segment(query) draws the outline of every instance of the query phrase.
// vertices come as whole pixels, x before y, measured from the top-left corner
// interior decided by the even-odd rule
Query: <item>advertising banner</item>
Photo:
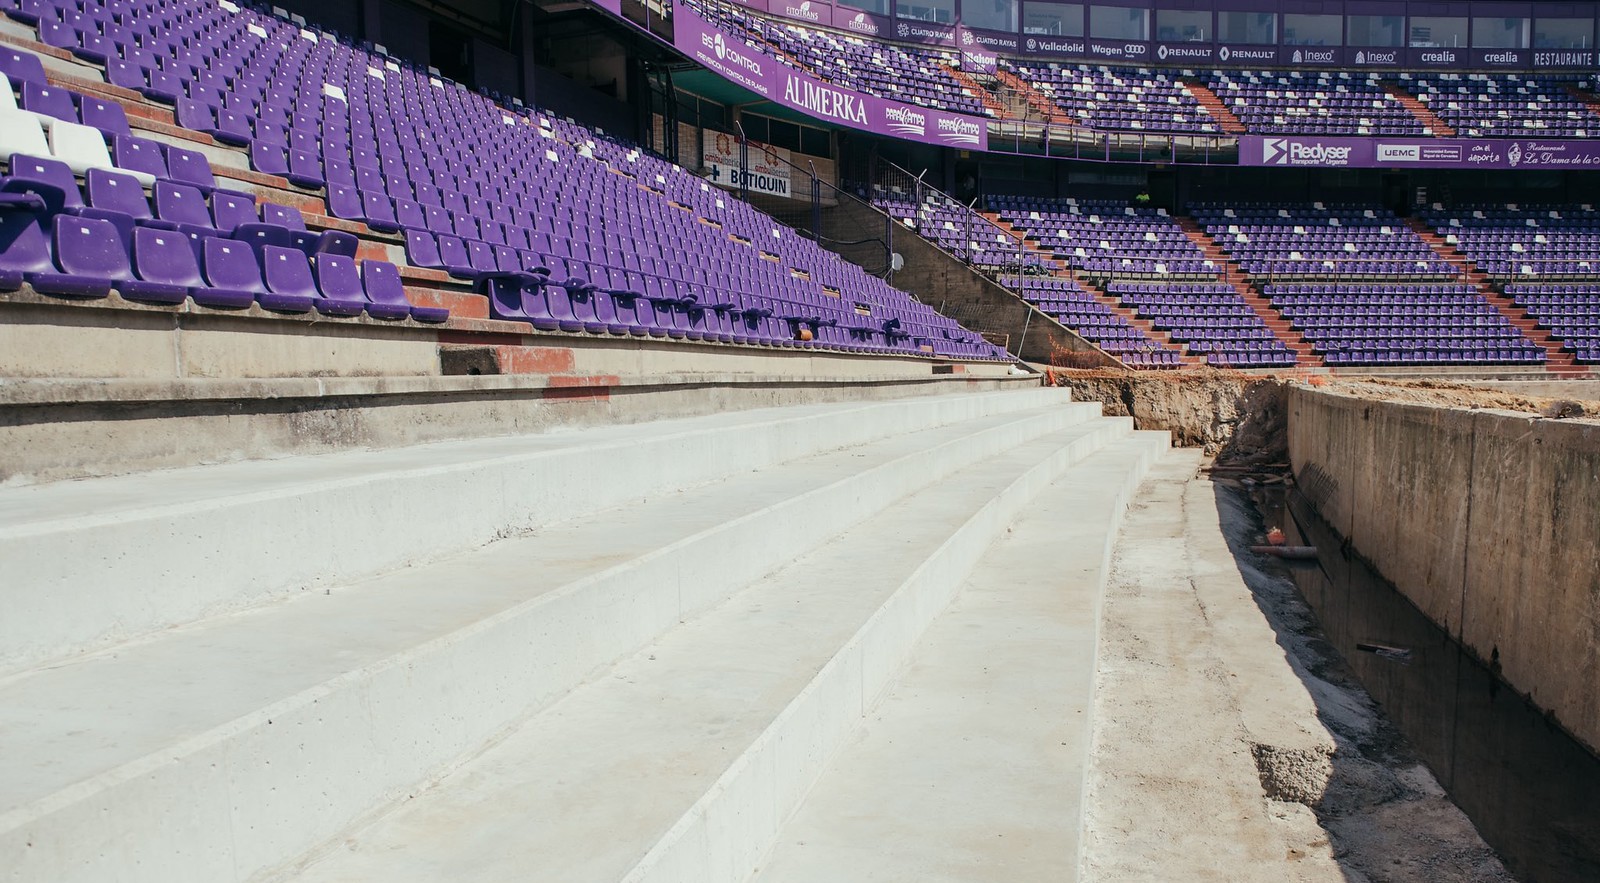
[[[675,15],[675,46],[698,64],[763,98],[829,123],[935,145],[981,150],[988,148],[987,119],[896,102],[826,83],[807,73],[785,66],[744,39],[716,28],[686,6],[678,6]]]
[[[1240,165],[1253,166],[1321,168],[1426,168],[1463,169],[1600,168],[1600,141],[1545,139],[1427,139],[1413,138],[1293,136],[1271,137],[1245,135],[1240,138]]]
[[[957,32],[961,56],[961,70],[973,73],[993,73],[997,71],[998,57],[996,52],[982,45],[974,32],[958,25]]]
[[[703,165],[710,170],[709,180],[714,184],[731,189],[744,189],[755,192],[784,197],[793,197],[790,174],[791,151],[751,140],[743,150],[737,137],[724,133],[708,132],[703,145]]]

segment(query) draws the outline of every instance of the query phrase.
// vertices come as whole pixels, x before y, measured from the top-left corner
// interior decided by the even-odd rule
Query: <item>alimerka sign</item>
[[[832,84],[779,62],[740,36],[723,31],[684,5],[677,6],[674,17],[674,46],[707,69],[765,99],[830,123],[935,145],[982,150],[987,148],[987,119],[901,103]]]

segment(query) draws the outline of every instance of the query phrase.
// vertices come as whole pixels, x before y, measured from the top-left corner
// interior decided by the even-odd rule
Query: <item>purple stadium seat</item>
[[[249,244],[220,238],[211,238],[204,241],[202,249],[206,287],[192,289],[191,296],[197,304],[210,307],[239,309],[251,306],[258,296],[266,293],[260,265],[255,252]]]
[[[301,250],[268,245],[262,248],[262,261],[267,290],[257,296],[257,301],[266,309],[283,312],[303,313],[311,310],[319,296],[311,271],[307,254]]]
[[[118,292],[126,299],[150,303],[167,304],[182,304],[193,289],[204,285],[194,249],[189,238],[183,233],[143,227],[135,230],[132,253],[132,267],[135,279],[117,284]]]
[[[337,316],[358,316],[367,308],[368,302],[356,262],[350,257],[332,254],[320,254],[311,259],[320,296],[315,305],[319,313]]]
[[[392,264],[380,261],[367,260],[360,264],[365,291],[370,303],[366,311],[375,318],[404,318],[396,313],[403,309],[414,319],[421,322],[437,323],[446,321],[450,315],[448,309],[412,305],[405,293],[397,268]]]

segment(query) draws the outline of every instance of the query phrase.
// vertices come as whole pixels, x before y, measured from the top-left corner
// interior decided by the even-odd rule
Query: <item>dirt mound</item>
[[[1201,448],[1221,461],[1253,465],[1287,461],[1286,380],[1277,377],[1211,369],[1176,372],[1138,372],[1122,370],[1070,370],[1056,372],[1057,385],[1070,387],[1079,401],[1100,401],[1107,415],[1133,417],[1138,428],[1171,431],[1176,445]]]

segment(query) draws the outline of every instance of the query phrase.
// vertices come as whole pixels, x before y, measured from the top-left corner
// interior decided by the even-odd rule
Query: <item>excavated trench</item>
[[[1203,447],[1213,458],[1212,479],[1255,502],[1263,537],[1267,527],[1282,527],[1287,545],[1315,546],[1317,559],[1291,563],[1262,557],[1253,565],[1292,581],[1293,589],[1275,594],[1266,582],[1251,584],[1257,601],[1279,632],[1279,643],[1321,679],[1371,697],[1382,717],[1363,728],[1342,727],[1336,713],[1323,720],[1348,743],[1333,756],[1288,752],[1270,745],[1249,746],[1268,797],[1309,806],[1350,863],[1372,879],[1498,879],[1492,868],[1446,859],[1469,844],[1433,843],[1417,801],[1429,787],[1442,787],[1516,879],[1524,881],[1600,881],[1600,760],[1428,619],[1322,519],[1293,485],[1287,447],[1287,389],[1297,380],[1221,371],[1171,373],[1086,370],[1053,372],[1056,384],[1072,388],[1076,399],[1101,402],[1107,414],[1132,416],[1138,428],[1168,430],[1179,445]],[[1429,381],[1393,382],[1313,377],[1308,381],[1377,398],[1442,402],[1466,408],[1500,408],[1566,418],[1574,402]],[[1406,771],[1420,761],[1439,785],[1419,786]],[[1398,824],[1418,829],[1412,834],[1380,833]]]

